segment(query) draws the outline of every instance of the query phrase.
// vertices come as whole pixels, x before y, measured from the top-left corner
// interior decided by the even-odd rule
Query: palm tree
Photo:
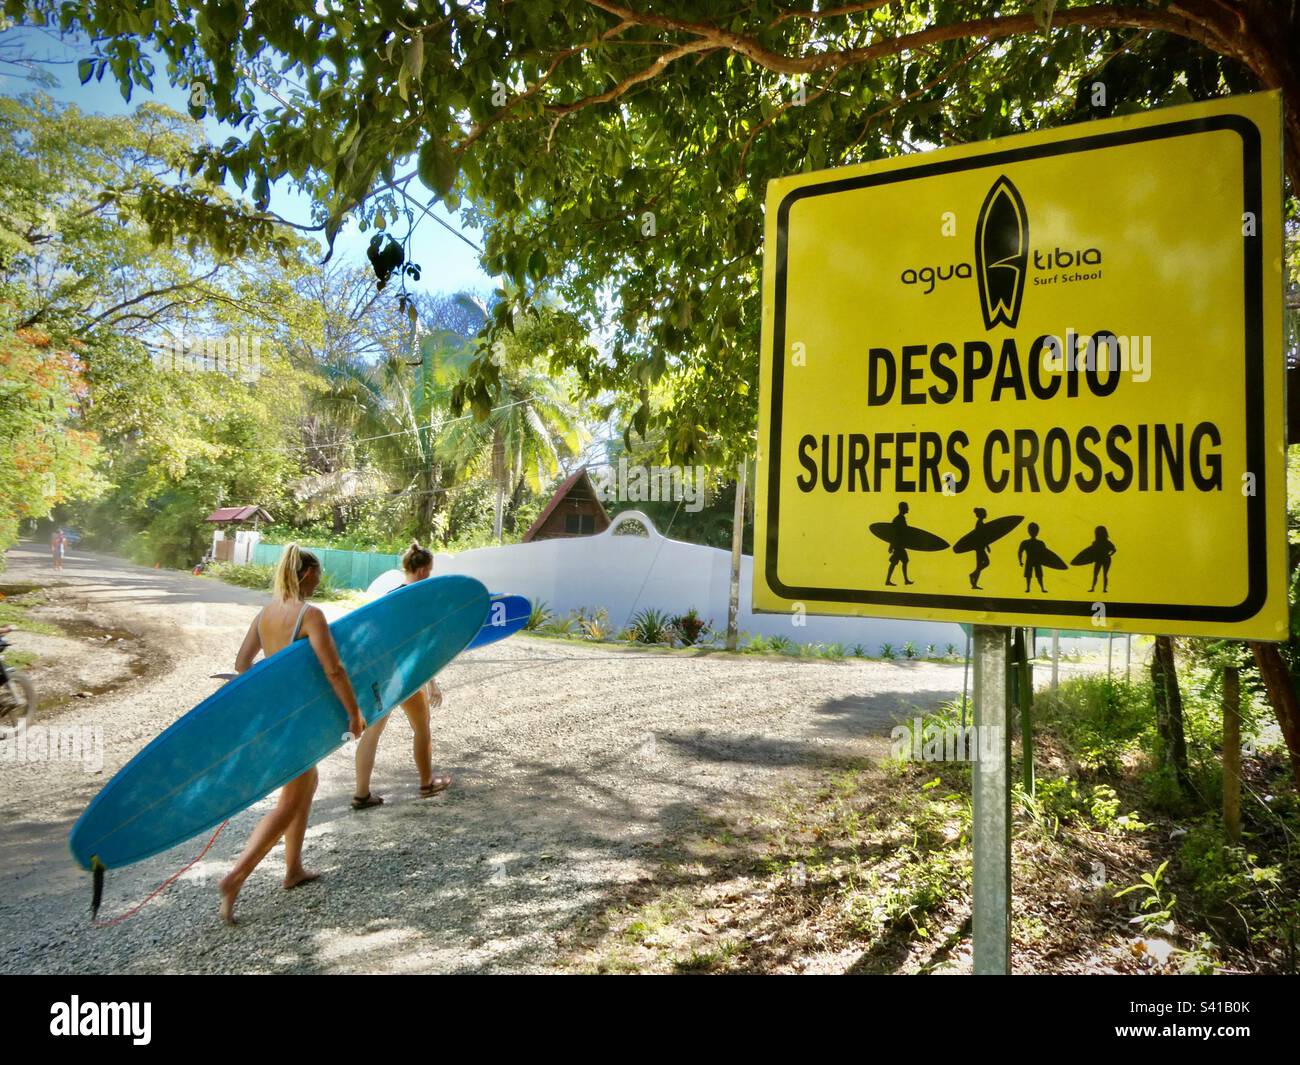
[[[507,522],[511,524],[526,488],[536,493],[559,469],[562,458],[578,454],[584,445],[577,407],[569,400],[566,382],[540,367],[534,359],[520,362],[511,361],[499,367],[499,384],[491,411],[483,421],[466,415],[449,423],[442,436],[440,451],[460,473],[492,480],[496,490],[493,536],[501,542]]]
[[[495,486],[494,537],[500,542],[527,488],[536,492],[558,469],[562,458],[579,453],[583,443],[578,410],[568,399],[566,382],[543,370],[537,363],[544,337],[526,325],[503,340],[491,410],[481,421],[472,414],[453,416],[449,408],[454,385],[466,377],[477,354],[470,336],[486,323],[489,311],[470,293],[458,293],[436,298],[409,328],[387,328],[380,333],[380,359],[373,363],[358,357],[339,359],[320,368],[328,385],[316,404],[319,410],[348,431],[401,494],[412,497],[415,533],[423,539],[431,538],[448,494],[458,480],[478,478]],[[423,329],[420,322],[427,318],[452,328]]]
[[[455,382],[472,359],[472,348],[463,337],[446,330],[423,334],[416,350],[391,350],[375,365],[351,361],[323,370],[330,387],[321,402],[335,418],[350,426],[376,467],[385,474],[399,497],[411,498],[415,535],[423,540],[431,539],[458,469],[445,453],[443,439],[452,421],[447,402]]]

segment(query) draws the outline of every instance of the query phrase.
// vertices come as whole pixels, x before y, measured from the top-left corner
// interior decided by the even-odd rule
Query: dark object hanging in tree
[[[367,252],[367,256],[375,273],[378,289],[382,290],[392,275],[405,262],[405,255],[402,246],[385,232],[375,235],[370,241]]]

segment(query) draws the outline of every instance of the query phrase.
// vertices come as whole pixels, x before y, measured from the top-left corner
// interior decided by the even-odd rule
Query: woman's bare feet
[[[234,878],[233,873],[223,878],[219,883],[220,905],[220,916],[225,923],[233,925],[235,923],[234,912],[235,903],[243,882]]]
[[[320,874],[301,867],[292,872],[287,872],[283,884],[284,890],[291,890],[306,883],[319,879]]]

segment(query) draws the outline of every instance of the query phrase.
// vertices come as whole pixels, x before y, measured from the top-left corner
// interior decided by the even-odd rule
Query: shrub
[[[880,648],[880,658],[886,660],[893,660],[896,656],[895,649],[891,643],[883,643]]]
[[[530,631],[535,631],[541,629],[552,619],[553,615],[546,602],[540,600],[531,606],[529,619],[525,628]]]
[[[671,641],[673,632],[671,619],[667,613],[653,608],[646,608],[636,613],[632,618],[631,627],[636,642],[646,644],[660,644]]]
[[[276,566],[270,564],[215,562],[207,566],[202,575],[243,587],[264,591],[270,591]],[[338,588],[329,573],[323,571],[313,598],[323,601],[337,600],[346,596],[350,590]]]
[[[1035,700],[1036,711],[1046,723],[1053,725],[1084,771],[1112,774],[1119,771],[1125,754],[1139,746],[1140,739],[1151,730],[1154,717],[1149,684],[1135,684],[1099,676],[1064,679],[1056,692],[1043,692]]]
[[[917,649],[913,641],[907,641],[903,646],[902,650],[905,657],[910,660],[915,658],[917,654]]]
[[[274,565],[254,563],[240,564],[228,562],[213,562],[206,567],[202,574],[228,583],[243,587],[266,591],[271,589],[274,572]]]
[[[707,631],[709,627],[707,622],[700,618],[696,610],[692,607],[684,614],[673,619],[672,624],[678,638],[686,646],[695,645]]]
[[[580,633],[584,638],[595,641],[603,641],[608,639],[611,630],[606,609],[602,608],[588,613],[584,610],[579,610],[576,615],[576,623]]]
[[[553,616],[541,627],[540,631],[546,635],[559,636],[570,636],[576,621],[575,615],[571,614],[563,617]]]
[[[1193,896],[1199,907],[1231,929],[1238,945],[1255,938],[1285,937],[1300,914],[1300,905],[1283,887],[1283,872],[1280,866],[1259,866],[1256,856],[1243,847],[1230,845],[1221,823],[1211,818],[1189,829],[1179,851],[1180,865],[1191,883]]]

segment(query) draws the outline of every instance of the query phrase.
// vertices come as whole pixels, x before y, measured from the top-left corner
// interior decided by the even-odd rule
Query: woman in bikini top
[[[272,602],[262,609],[251,624],[236,659],[236,671],[242,673],[250,669],[260,651],[269,657],[299,639],[308,639],[325,674],[348,715],[350,734],[359,738],[366,728],[352,686],[322,612],[307,602],[319,583],[321,570],[317,557],[293,544],[286,546],[275,571]],[[285,846],[284,889],[291,889],[318,878],[302,865],[302,849],[311,803],[319,780],[315,766],[283,787],[276,807],[259,821],[234,868],[220,883],[221,916],[233,924],[235,900],[247,877],[283,836]]]
[[[401,704],[414,733],[413,753],[420,782],[420,795],[427,798],[446,790],[453,782],[449,775],[435,775],[433,768],[430,717],[430,709],[441,705],[443,696],[432,678],[427,685]],[[368,727],[357,747],[356,758],[356,786],[351,807],[357,811],[383,805],[383,797],[371,793],[370,783],[380,737],[392,715],[386,715]],[[401,559],[406,585],[430,577],[433,564],[433,554],[414,540]]]

